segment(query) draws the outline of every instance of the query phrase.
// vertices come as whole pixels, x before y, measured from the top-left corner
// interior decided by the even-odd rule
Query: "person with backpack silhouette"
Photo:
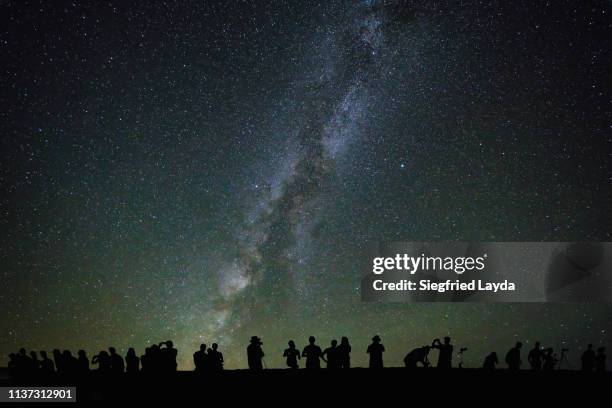
[[[599,373],[603,373],[606,372],[606,361],[607,357],[605,353],[605,347],[600,347],[597,349],[597,353],[595,359],[595,371]]]
[[[299,369],[298,362],[300,358],[300,352],[296,349],[294,341],[290,340],[288,343],[288,348],[284,350],[283,357],[286,357],[286,362],[287,366],[293,369]]]
[[[483,365],[483,369],[488,371],[495,370],[498,363],[498,358],[496,352],[491,352],[490,354],[486,356]]]
[[[384,364],[383,363],[383,352],[385,352],[385,347],[381,343],[381,338],[376,334],[372,339],[372,343],[368,346],[367,351],[369,355],[369,368],[383,368]]]
[[[350,368],[350,356],[351,348],[348,337],[342,336],[340,344],[337,349],[338,357],[338,363],[340,368]]]
[[[262,349],[263,344],[260,339],[256,336],[252,336],[250,342],[249,346],[247,348],[247,357],[249,369],[253,370],[258,371],[263,369],[263,358],[265,355]]]
[[[522,342],[517,342],[515,346],[508,351],[505,358],[505,361],[508,366],[508,369],[514,371],[519,370],[522,363],[520,355],[520,351],[522,346]]]
[[[451,338],[447,336],[444,339],[444,343],[442,344],[439,339],[434,339],[432,343],[431,348],[439,349],[437,368],[446,369],[451,369],[452,365],[453,346],[450,342]]]
[[[594,370],[595,366],[595,359],[596,357],[594,349],[593,351],[593,346],[592,344],[588,344],[587,350],[584,351],[581,357],[582,369],[582,371],[591,372]]]
[[[218,344],[214,342],[208,352],[207,356],[210,363],[210,369],[213,371],[222,371],[224,362],[222,353],[218,351]]]
[[[542,365],[544,354],[541,349],[539,340],[534,345],[533,349],[529,351],[528,356],[528,361],[533,371],[539,371],[542,369]]]
[[[309,340],[309,344],[303,349],[302,356],[306,358],[306,369],[320,369],[320,359],[326,361],[323,355],[321,348],[315,344],[315,337],[310,335]]]
[[[327,363],[327,369],[335,369],[340,367],[338,355],[337,339],[336,341],[335,339],[331,341],[331,346],[325,349],[322,354],[322,358],[326,359]]]

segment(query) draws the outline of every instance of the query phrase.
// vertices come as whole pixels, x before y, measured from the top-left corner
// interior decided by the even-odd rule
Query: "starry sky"
[[[351,339],[354,365],[366,365],[365,349],[374,333],[382,337],[387,365],[400,365],[405,352],[450,333],[457,347],[468,347],[466,365],[480,365],[486,352],[504,353],[516,340],[569,348],[573,364],[587,341],[612,348],[612,306],[598,304],[362,304],[359,286],[364,248],[379,241],[526,241],[611,240],[612,128],[610,81],[612,38],[611,1],[333,1],[255,1],[76,2],[0,1],[0,279],[0,365],[16,349],[86,348],[91,354],[112,345],[122,352],[172,338],[178,348],[180,368],[192,369],[191,355],[200,343],[219,343],[228,368],[246,367],[245,348],[251,335],[263,338],[267,367],[283,367],[282,350],[290,338],[301,348],[313,334],[322,346],[345,335]]]

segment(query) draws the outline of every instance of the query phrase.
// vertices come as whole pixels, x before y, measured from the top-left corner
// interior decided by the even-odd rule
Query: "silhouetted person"
[[[24,377],[30,375],[32,371],[32,365],[31,358],[28,356],[25,348],[21,348],[18,353],[16,357],[16,375],[20,377]]]
[[[417,364],[420,363],[424,368],[429,366],[428,354],[429,356],[430,346],[424,346],[411,350],[404,358],[404,363],[407,368],[417,368]]]
[[[286,357],[286,362],[287,366],[293,369],[299,369],[298,362],[300,358],[300,352],[296,348],[294,341],[290,340],[288,343],[288,348],[284,350],[283,357]]]
[[[193,354],[193,359],[195,367],[195,371],[201,373],[202,373],[206,370],[207,362],[207,348],[206,344],[201,344],[200,349]]]
[[[55,372],[54,365],[53,361],[49,359],[46,351],[40,351],[41,360],[40,364],[41,374],[44,376],[49,376],[53,374]]]
[[[540,342],[536,342],[533,349],[530,350],[528,354],[528,362],[530,365],[532,370],[537,371],[541,370],[543,361],[544,354],[541,349]]]
[[[340,344],[337,349],[339,368],[350,368],[350,357],[351,347],[349,343],[349,339],[346,337],[342,337]]]
[[[558,361],[554,352],[553,348],[548,348],[543,351],[542,356],[543,361],[542,370],[545,371],[553,371]]]
[[[331,346],[327,348],[323,351],[322,356],[327,362],[327,369],[335,369],[340,367],[339,363],[337,341],[335,339],[331,341]]]
[[[175,372],[177,369],[177,350],[173,346],[173,342],[169,340],[168,341],[160,343],[160,362],[164,372]],[[167,347],[162,348],[161,345],[165,345]]]
[[[520,355],[520,351],[522,346],[522,342],[517,342],[515,346],[508,351],[506,355],[505,360],[509,370],[519,370],[522,363]]]
[[[263,370],[263,361],[264,353],[261,346],[263,345],[260,339],[256,336],[252,336],[250,342],[249,346],[247,348],[247,353],[248,365],[251,370]]]
[[[316,369],[320,368],[320,359],[323,358],[322,351],[320,347],[315,344],[315,337],[310,335],[309,340],[309,344],[303,349],[302,356],[306,358],[306,369]]]
[[[145,349],[145,353],[140,357],[140,362],[142,371],[145,372],[150,372],[151,370],[151,354],[150,347],[146,347]]]
[[[150,368],[149,372],[158,373],[163,370],[161,353],[160,348],[157,344],[153,344],[149,350],[150,357],[149,355],[150,360],[149,364]]]
[[[32,376],[33,375],[37,375],[39,374],[38,370],[40,366],[40,362],[39,362],[37,352],[32,350],[31,352],[30,350],[30,365],[29,370]]]
[[[77,371],[78,367],[77,363],[77,359],[73,356],[70,350],[64,350],[62,354],[62,359],[64,366],[65,370],[65,374],[70,375],[74,375]]]
[[[605,347],[600,347],[597,349],[597,353],[595,359],[595,368],[596,372],[601,373],[607,372],[606,371],[606,359],[607,357],[605,353]]]
[[[372,339],[372,343],[368,346],[367,351],[369,355],[369,368],[383,368],[384,364],[383,363],[383,353],[385,350],[384,346],[380,343],[381,339],[377,334]]]
[[[98,372],[102,374],[106,374],[111,372],[111,363],[109,353],[103,350],[98,355],[94,355],[91,362],[98,365]]]
[[[486,370],[495,370],[498,363],[498,358],[496,352],[493,352],[488,355],[485,358],[483,365],[483,369]]]
[[[89,372],[90,367],[89,366],[89,359],[88,359],[85,351],[83,350],[79,350],[77,354],[77,371],[81,374]]]
[[[109,347],[109,351],[110,355],[109,354],[110,362],[110,368],[113,374],[120,374],[124,373],[125,369],[125,365],[122,356],[117,353],[115,348],[113,347]]]
[[[125,359],[126,367],[126,372],[130,374],[137,373],[139,370],[139,364],[140,360],[136,353],[134,349],[130,347],[127,352]]]
[[[592,344],[589,344],[587,348],[584,352],[581,357],[582,369],[584,371],[591,372],[594,370],[595,366],[595,361],[596,355]]]
[[[216,371],[222,371],[224,362],[222,353],[218,351],[218,343],[213,343],[211,348],[208,351],[207,357],[210,362],[210,366],[211,370]]]
[[[439,339],[434,339],[431,347],[439,350],[438,360],[437,364],[437,368],[450,369],[452,365],[453,345],[450,344],[450,337],[446,336],[444,339],[444,343],[442,344]]]

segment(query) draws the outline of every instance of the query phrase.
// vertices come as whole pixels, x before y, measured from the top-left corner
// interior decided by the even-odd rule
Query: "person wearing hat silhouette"
[[[249,369],[258,371],[263,369],[263,361],[264,353],[261,346],[263,345],[260,339],[256,336],[252,336],[250,342],[249,346],[247,348],[247,353],[248,363]]]
[[[383,368],[383,352],[385,351],[385,347],[380,343],[381,339],[377,334],[372,339],[372,343],[368,346],[367,351],[369,355],[369,368]]]
[[[306,369],[320,369],[320,359],[326,361],[323,355],[321,348],[315,344],[315,337],[310,335],[309,340],[309,344],[303,349],[302,356],[306,358]]]

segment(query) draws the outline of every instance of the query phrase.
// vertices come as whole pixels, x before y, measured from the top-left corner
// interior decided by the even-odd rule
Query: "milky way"
[[[225,320],[231,320],[233,314],[240,316],[231,323],[240,324],[240,319],[248,318],[247,311],[233,309],[233,298],[265,278],[266,269],[274,268],[276,274],[284,274],[290,277],[290,285],[287,289],[296,300],[307,295],[309,290],[302,275],[306,273],[301,267],[312,255],[312,232],[320,221],[320,212],[325,204],[321,198],[322,187],[335,167],[336,161],[346,150],[347,145],[359,141],[359,127],[369,100],[369,78],[379,76],[382,65],[378,58],[383,45],[382,19],[371,5],[356,5],[353,13],[349,13],[348,28],[329,27],[330,33],[326,33],[321,46],[333,45],[337,53],[329,58],[322,67],[314,67],[323,72],[317,80],[306,85],[310,94],[296,101],[304,107],[299,125],[293,129],[294,135],[286,143],[292,151],[282,153],[291,159],[268,182],[261,186],[265,191],[249,215],[249,222],[238,232],[239,254],[220,274],[220,293],[224,299],[224,307],[218,312],[223,322],[220,329],[224,330]],[[309,52],[323,54],[325,50],[314,48]]]

